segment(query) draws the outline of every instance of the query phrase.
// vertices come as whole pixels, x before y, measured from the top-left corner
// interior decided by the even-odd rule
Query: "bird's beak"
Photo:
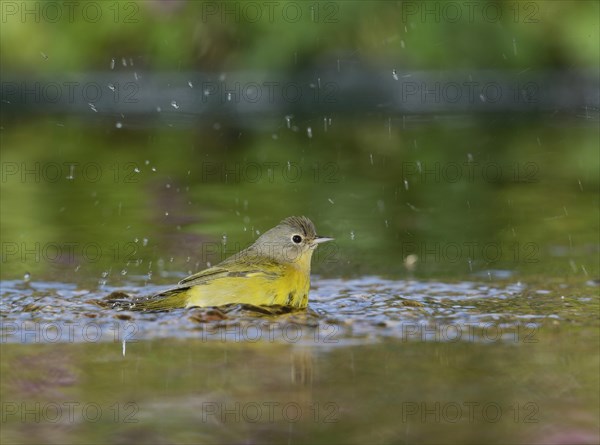
[[[334,238],[328,237],[317,237],[312,241],[314,244],[318,244],[334,240]]]

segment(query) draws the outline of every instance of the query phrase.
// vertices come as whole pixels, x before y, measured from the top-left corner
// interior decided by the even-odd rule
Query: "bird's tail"
[[[113,292],[102,301],[104,306],[116,309],[138,311],[165,311],[178,308],[184,308],[187,302],[186,293],[187,288],[177,288],[168,290],[146,297],[136,297],[132,298],[128,295],[122,292]]]

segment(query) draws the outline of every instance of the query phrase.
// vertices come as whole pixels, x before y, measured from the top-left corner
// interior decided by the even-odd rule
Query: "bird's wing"
[[[179,282],[177,287],[180,288],[184,287],[187,288],[197,285],[206,284],[216,279],[229,277],[234,278],[251,277],[278,278],[281,274],[280,268],[260,269],[252,265],[242,266],[236,265],[236,267],[221,267],[217,266],[197,273],[183,279]]]
[[[207,290],[202,291],[202,300],[206,303],[209,294],[215,303],[202,305],[219,305],[225,295],[241,294],[253,283],[271,281],[281,277],[285,272],[283,265],[272,260],[263,258],[258,261],[252,261],[247,258],[243,261],[236,261],[230,258],[217,265],[182,279],[177,286],[158,293],[154,295],[137,300],[135,308],[139,310],[162,310],[185,306],[189,303],[190,293],[197,286]],[[252,280],[232,280],[228,286],[222,287],[216,282],[225,278],[248,278]],[[210,293],[205,296],[204,292]]]
[[[227,276],[229,270],[225,268],[221,267],[213,267],[196,273],[187,277],[178,282],[178,287],[187,287],[192,286],[198,284],[203,284],[208,282],[216,278]]]

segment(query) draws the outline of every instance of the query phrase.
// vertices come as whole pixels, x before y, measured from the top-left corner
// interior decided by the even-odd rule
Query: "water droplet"
[[[114,70],[115,64],[115,58],[111,58],[110,67],[111,70]]]
[[[27,271],[24,275],[23,279],[25,282],[29,282],[31,278],[31,274],[28,272]]]
[[[174,100],[172,101],[171,102],[171,106],[175,109],[179,109],[179,106],[175,100]]]
[[[92,111],[97,112],[98,112],[94,104],[90,103],[88,103],[89,106]]]
[[[313,128],[309,127],[307,129],[307,134],[309,139],[313,138],[312,137],[312,129]]]
[[[188,81],[188,86],[191,88],[193,88],[193,85],[191,81]]]
[[[71,180],[75,179],[74,178],[74,167],[76,167],[72,164],[71,163],[70,168],[69,174],[66,178],[66,179]]]
[[[120,122],[117,122],[116,121],[115,126],[117,129],[121,129],[123,126],[124,125]]]
[[[142,243],[142,244],[145,248],[147,246],[149,241],[148,238],[143,238]]]
[[[115,86],[111,83],[110,83],[107,85],[110,90],[114,92],[115,90]]]
[[[353,240],[355,239],[355,235],[354,231],[350,231],[350,239]]]
[[[329,198],[328,197],[328,202],[332,203],[330,204],[335,204],[333,199]]]
[[[393,79],[397,81],[398,79],[399,81],[399,79],[396,69],[393,69],[392,71]]]

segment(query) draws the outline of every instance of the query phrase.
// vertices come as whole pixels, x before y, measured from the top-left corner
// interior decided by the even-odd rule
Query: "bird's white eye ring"
[[[302,241],[302,237],[299,235],[293,235],[292,237],[292,241],[296,244],[300,244]]]

